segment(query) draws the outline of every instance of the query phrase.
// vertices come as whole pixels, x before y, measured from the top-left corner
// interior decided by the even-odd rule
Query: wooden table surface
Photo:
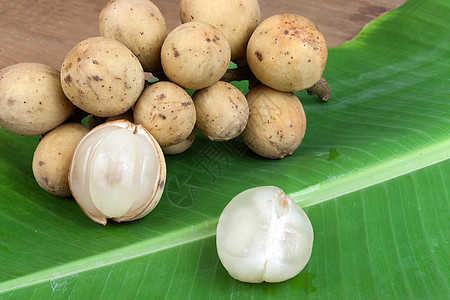
[[[79,0],[75,1],[51,0],[0,0],[0,69],[18,62],[37,62],[46,64],[58,70],[67,52],[76,44],[83,39],[98,35],[97,24],[98,14],[107,1],[101,0]],[[320,29],[324,34],[328,46],[332,47],[352,39],[364,25],[381,14],[395,8],[404,3],[405,0],[316,0],[312,1],[302,0],[259,0],[263,19],[278,13],[296,13],[311,19]],[[181,23],[179,19],[179,0],[153,0],[165,17],[168,29],[172,29]]]

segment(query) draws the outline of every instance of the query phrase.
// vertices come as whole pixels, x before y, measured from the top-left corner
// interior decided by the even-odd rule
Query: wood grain
[[[75,44],[86,38],[98,35],[97,24],[97,18],[100,11],[107,1],[91,0],[66,1],[50,0],[24,0],[18,1],[0,0],[0,69],[18,62],[37,62],[46,64],[58,70],[66,54]],[[311,19],[322,31],[329,47],[336,46],[353,38],[365,24],[387,11],[394,9],[405,2],[405,0],[375,0],[371,1],[359,0],[317,0],[313,1],[299,0],[259,0],[263,19],[278,13],[296,13]],[[178,6],[180,0],[152,0],[160,9],[166,19],[168,31],[180,24]]]

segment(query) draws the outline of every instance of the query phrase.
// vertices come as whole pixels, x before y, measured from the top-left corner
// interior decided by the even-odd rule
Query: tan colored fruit
[[[132,221],[146,216],[158,203],[163,192],[166,178],[166,166],[164,156],[161,149],[155,139],[143,127],[124,120],[109,122],[94,128],[83,138],[76,148],[71,164],[69,174],[69,183],[72,194],[81,208],[90,219],[105,226],[108,219],[118,222]]]
[[[22,135],[38,135],[43,134],[55,128],[67,119],[74,112],[74,107],[64,94],[59,79],[59,72],[46,65],[35,63],[19,63],[0,70],[0,126],[12,132]]]
[[[303,90],[313,86],[321,77],[324,70],[327,58],[327,47],[323,35],[310,20],[301,16],[293,14],[281,14],[272,16],[265,20],[256,28],[249,41],[247,49],[247,60],[250,67],[255,76],[264,84],[277,90],[291,92]]]
[[[118,40],[130,49],[134,53],[141,63],[145,71],[150,72],[158,71],[161,69],[160,54],[161,47],[166,35],[166,26],[165,19],[156,5],[152,2],[148,0],[112,0],[106,4],[100,13],[98,20],[98,24],[100,35]]]
[[[68,175],[71,161],[76,148],[81,139],[88,133],[88,129],[79,123],[65,123],[47,133],[39,143],[34,153],[32,165],[33,173],[36,180],[40,187],[52,194],[62,197],[67,197],[71,196],[68,180]]]
[[[200,133],[214,141],[224,141],[232,139],[242,133],[247,123],[249,112],[247,100],[240,90],[226,82],[220,81],[215,84],[207,88],[196,91],[192,97],[196,108],[196,126]]]
[[[246,96],[248,101],[250,113],[246,128],[242,134],[244,141],[252,151],[261,156],[272,159],[282,158],[293,153],[299,146],[305,134],[306,126],[306,117],[301,103],[294,93],[286,92],[282,92],[263,85],[260,85],[250,90]]]
[[[90,114],[101,117],[109,117],[121,114],[129,110],[137,100],[143,90],[145,81],[144,72],[140,63],[136,57],[129,49],[119,42],[111,38],[99,37],[93,37],[82,41],[75,46],[67,55],[61,67],[61,84],[65,94],[73,104]]]
[[[176,144],[170,146],[162,147],[163,153],[166,155],[173,155],[182,153],[189,149],[192,145],[195,139],[196,131],[195,127],[189,136],[184,140]]]
[[[195,90],[204,88],[212,85],[218,81],[225,73],[229,66],[231,55],[230,47],[221,31],[212,25],[207,23],[194,21],[182,24],[169,33],[163,44],[161,52],[161,60],[164,73],[171,81],[186,89]]]
[[[189,137],[195,125],[195,109],[193,101],[186,91],[174,83],[166,81],[161,81],[151,85],[145,89],[142,95],[137,102],[134,111],[134,119],[136,124],[140,124],[149,131],[158,142],[161,147],[165,147],[177,144]]]
[[[235,62],[240,59],[245,58],[247,43],[252,33],[259,23],[261,19],[261,14],[259,5],[257,0],[180,0],[180,16],[183,23],[194,21],[201,21],[209,23],[217,27],[223,33],[231,48],[231,59]]]

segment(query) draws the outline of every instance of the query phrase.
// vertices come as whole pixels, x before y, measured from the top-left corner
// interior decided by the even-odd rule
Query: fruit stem
[[[105,122],[107,118],[95,116],[93,115],[89,115],[87,119],[87,126],[89,130],[90,130],[101,124],[105,123]]]
[[[255,78],[255,77],[250,69],[248,65],[244,65],[238,67],[234,69],[228,69],[224,75],[220,80],[225,82],[238,81],[249,80],[249,81]]]
[[[224,75],[220,80],[225,82],[240,81],[249,80],[249,89],[262,83],[255,77],[249,66],[241,61],[236,68],[232,69],[228,69]],[[327,85],[327,80],[323,77],[311,87],[307,89],[308,95],[318,95],[321,101],[325,102],[329,100],[331,95],[330,87]],[[161,71],[151,74],[155,77],[159,79],[159,81],[168,80],[164,73]],[[146,86],[151,85],[151,82],[146,82]]]
[[[89,115],[88,113],[84,111],[77,107],[76,107],[74,111],[71,115],[65,122],[66,123],[72,122],[77,123],[81,123],[82,120]]]
[[[154,77],[158,79],[158,81],[169,81],[168,77],[165,74],[162,69],[157,71],[156,71],[152,73],[151,73]]]
[[[318,82],[311,87],[307,89],[308,96],[309,95],[318,95],[320,99],[324,102],[328,101],[330,99],[331,93],[330,88],[327,83],[326,79],[322,77]]]

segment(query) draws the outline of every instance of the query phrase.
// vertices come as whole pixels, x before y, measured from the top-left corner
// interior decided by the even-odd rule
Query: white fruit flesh
[[[127,221],[142,217],[152,209],[158,202],[164,186],[165,176],[165,164],[162,151],[154,139],[141,126],[137,126],[127,121],[115,121],[98,127],[90,132],[79,144],[73,158],[69,178],[72,194],[86,214],[95,221],[102,224],[106,224],[106,219],[111,218],[117,221]]]
[[[231,276],[241,281],[255,283],[264,281],[271,282],[280,282],[296,276],[305,266],[310,258],[313,241],[313,230],[310,222],[303,210],[277,187],[260,187],[247,190],[236,196],[226,207],[220,217],[217,229],[217,247],[220,260]]]

